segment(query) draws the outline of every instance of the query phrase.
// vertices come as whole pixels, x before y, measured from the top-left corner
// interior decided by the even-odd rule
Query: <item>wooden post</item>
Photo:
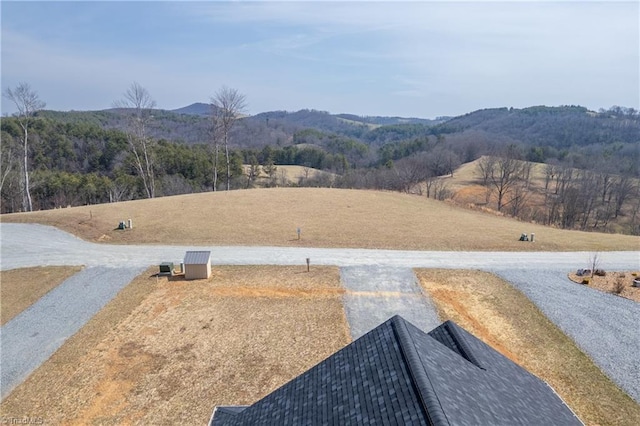
[[[297,239],[300,240],[301,238],[301,228],[298,227],[297,230]]]
[[[308,273],[310,270],[310,258],[306,258],[307,270]]]

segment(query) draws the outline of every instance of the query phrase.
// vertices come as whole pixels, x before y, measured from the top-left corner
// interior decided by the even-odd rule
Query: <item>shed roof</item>
[[[210,263],[211,251],[187,251],[184,258],[184,264],[205,264]]]
[[[220,407],[214,411],[210,426],[255,425],[386,424],[443,425],[491,424],[500,425],[531,424],[579,425],[583,424],[547,384],[497,352],[449,320],[426,334],[399,316],[395,316],[285,385],[248,407]]]

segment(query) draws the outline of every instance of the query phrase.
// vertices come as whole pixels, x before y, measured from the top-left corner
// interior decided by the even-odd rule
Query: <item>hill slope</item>
[[[640,241],[638,237],[560,230],[467,210],[423,197],[398,193],[352,190],[301,188],[275,188],[195,194],[27,213],[9,214],[0,217],[3,222],[32,222],[53,225],[89,240],[123,244],[246,245],[371,248],[435,250],[573,251],[638,250]],[[518,238],[523,231],[536,233],[536,243],[519,243]],[[133,219],[134,229],[123,231],[115,230],[119,220]],[[301,228],[302,239],[297,241],[296,228]]]
[[[456,117],[431,120],[416,118],[390,117],[362,117],[351,114],[331,114],[327,112],[307,109],[294,112],[280,111],[265,112],[242,118],[232,132],[235,145],[242,147],[286,144],[291,141],[293,134],[303,129],[312,129],[357,139],[363,142],[381,145],[385,143],[433,134],[459,134],[467,132],[484,133],[494,137],[534,146],[549,146],[557,149],[598,144],[640,144],[640,116],[634,110],[616,109],[596,113],[578,106],[551,107],[539,106],[520,109],[497,108],[480,110]],[[210,105],[203,103],[195,103],[188,106],[170,111],[164,110],[153,110],[154,120],[149,129],[153,138],[179,141],[189,144],[208,142]],[[118,108],[99,111],[42,111],[38,115],[65,123],[74,122],[87,122],[107,128],[124,129],[126,124],[126,118]]]
[[[615,110],[596,113],[579,106],[554,107],[538,106],[520,109],[509,108],[483,109],[453,118],[442,125],[442,129],[448,132],[459,132],[467,130],[482,131],[511,138],[529,145],[546,145],[558,148],[565,148],[597,144],[607,144],[616,142],[631,144],[640,143],[640,116],[635,113],[628,113]]]

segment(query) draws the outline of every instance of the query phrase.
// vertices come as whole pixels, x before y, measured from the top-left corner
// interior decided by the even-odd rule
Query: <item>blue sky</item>
[[[432,117],[467,113],[481,108],[544,105],[582,105],[594,110],[619,105],[640,109],[640,19],[639,2],[540,1],[334,2],[213,2],[127,2],[1,2],[1,90],[27,81],[52,110],[90,110],[110,108],[134,80],[146,87],[160,108],[175,109],[196,102],[207,102],[223,84],[246,94],[249,114],[275,110],[293,111],[305,108],[362,115]],[[13,113],[14,107],[3,97],[2,113]]]

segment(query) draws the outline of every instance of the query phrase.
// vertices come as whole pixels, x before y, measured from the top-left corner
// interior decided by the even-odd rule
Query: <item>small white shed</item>
[[[201,279],[208,279],[211,275],[211,251],[187,251],[184,258],[184,266],[185,278],[186,280]]]

